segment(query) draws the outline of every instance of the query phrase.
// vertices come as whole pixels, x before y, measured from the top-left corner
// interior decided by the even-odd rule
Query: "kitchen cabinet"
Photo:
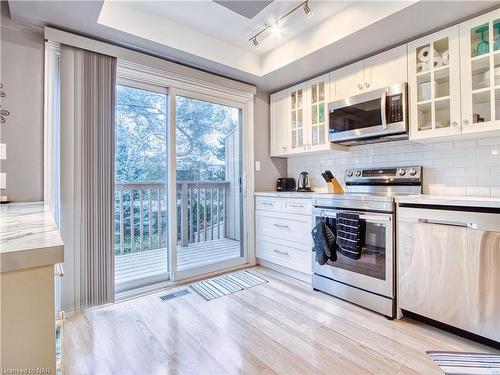
[[[283,90],[283,91],[270,95],[270,122],[271,126],[270,130],[271,148],[271,156],[285,156],[288,148],[288,124],[289,112],[288,108],[289,90]]]
[[[329,90],[329,75],[324,75],[322,76],[311,80],[306,83],[306,113],[308,117],[306,124],[306,151],[314,151],[327,150],[331,149],[331,145],[328,140],[328,112]]]
[[[305,114],[305,94],[306,88],[305,83],[294,87],[289,90],[289,115],[288,142],[289,148],[288,153],[294,153],[301,152],[306,150]]]
[[[457,25],[408,43],[409,106],[410,111],[410,139],[420,139],[461,134],[460,119],[460,54],[459,29]]]
[[[260,264],[306,281],[310,281],[312,264],[311,251],[312,245],[310,232],[312,228],[311,218],[312,208],[311,198],[297,198],[297,193],[290,195],[286,193],[269,193],[269,195],[263,195],[258,194],[255,198],[255,216],[256,256]]]
[[[493,11],[460,24],[460,41],[462,96],[461,104],[462,112],[462,133],[470,133],[493,130],[500,130],[500,8]]]
[[[330,73],[330,96],[332,101],[341,99],[373,90],[389,86],[393,84],[407,81],[407,52],[406,45],[402,45],[353,64],[341,68]]]

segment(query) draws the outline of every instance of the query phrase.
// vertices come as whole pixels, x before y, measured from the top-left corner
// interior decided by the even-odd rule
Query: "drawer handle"
[[[268,202],[261,202],[261,205],[272,206],[274,206],[274,203]]]
[[[419,218],[418,223],[430,224],[447,226],[458,227],[468,228],[473,229],[477,229],[477,225],[473,223],[460,222],[456,222],[442,221],[425,219]]]
[[[305,205],[299,204],[289,204],[289,207],[303,208],[304,206]]]
[[[288,252],[276,249],[272,250],[277,253],[283,255],[287,255],[288,257],[289,253]]]
[[[273,224],[273,226],[281,228],[284,228],[288,229],[289,227],[288,225],[276,224],[277,223]]]

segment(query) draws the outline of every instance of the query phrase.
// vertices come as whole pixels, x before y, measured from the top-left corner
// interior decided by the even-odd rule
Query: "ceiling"
[[[262,91],[271,92],[382,50],[496,6],[500,3],[488,1],[332,1],[309,0],[309,5],[315,14],[307,19],[301,7],[280,23],[278,32],[266,31],[259,39],[260,45],[258,50],[247,40],[262,29],[265,24],[269,24],[301,3],[300,1],[229,1],[225,0],[183,1],[178,0],[160,1],[9,1],[11,16],[16,20],[38,26],[47,25],[141,51],[235,79],[254,84]]]

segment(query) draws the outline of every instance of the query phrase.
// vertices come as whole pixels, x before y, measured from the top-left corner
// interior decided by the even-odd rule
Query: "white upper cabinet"
[[[288,89],[274,94],[270,98],[270,117],[271,125],[270,129],[271,149],[271,156],[285,156],[288,148],[288,134],[289,112],[288,100],[289,101]]]
[[[290,118],[288,137],[288,153],[297,153],[306,151],[306,114],[307,104],[305,103],[306,89],[305,83],[291,88],[289,91],[289,120]]]
[[[361,61],[341,68],[330,73],[330,88],[331,100],[333,101],[356,95],[362,93],[364,89],[364,74],[363,69],[364,63]]]
[[[350,65],[341,68],[330,73],[330,95],[331,101],[342,99],[369,91],[389,86],[407,81],[407,55],[406,44],[384,52]]]
[[[468,133],[492,130],[500,130],[500,8],[486,14],[460,24],[460,41],[462,92],[462,133]]]
[[[398,83],[407,82],[407,49],[405,44],[364,60],[364,86],[366,91],[373,90],[389,86]]]
[[[454,26],[416,40],[408,44],[409,107],[410,117],[410,139],[420,139],[461,134],[460,119],[460,63],[459,26]]]
[[[331,146],[328,140],[328,112],[329,90],[329,78],[327,74],[309,81],[306,84],[306,96],[307,112],[308,118],[306,122],[306,150],[315,151],[330,149]]]

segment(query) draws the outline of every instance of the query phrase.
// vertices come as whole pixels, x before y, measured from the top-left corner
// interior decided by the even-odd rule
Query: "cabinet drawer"
[[[282,211],[285,213],[289,213],[307,215],[311,216],[312,210],[312,203],[310,199],[283,199],[282,206]]]
[[[275,263],[281,266],[285,267],[304,273],[311,274],[311,257],[310,253],[311,249],[305,245],[302,247],[298,247],[294,244],[287,241],[278,240],[261,235],[257,235],[256,240],[256,256],[261,259]]]
[[[281,239],[300,243],[306,245],[311,243],[311,237],[310,233],[311,229],[310,217],[308,216],[292,214],[279,214],[263,211],[256,211],[256,234],[260,234],[272,237],[277,239]]]
[[[281,198],[269,197],[265,197],[257,196],[256,199],[256,209],[259,210],[264,210],[268,211],[281,212],[282,208],[282,205]]]

